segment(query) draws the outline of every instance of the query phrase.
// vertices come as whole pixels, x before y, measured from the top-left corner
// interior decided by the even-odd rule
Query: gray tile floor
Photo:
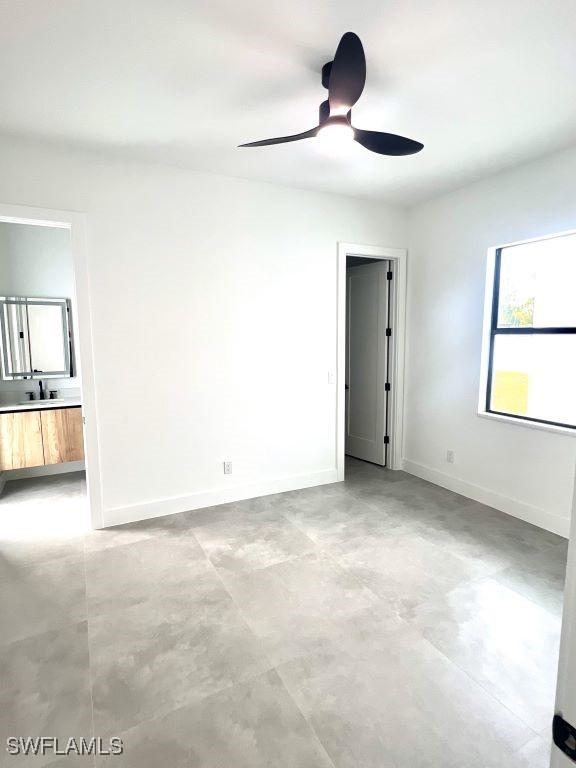
[[[62,767],[91,764],[91,759],[7,757],[3,743],[6,736],[121,736],[125,755],[98,759],[95,764],[145,768],[505,768],[548,768],[566,545],[562,539],[408,475],[349,460],[347,482],[251,500],[87,534],[39,524],[39,535],[25,536],[27,513],[68,521],[83,504],[83,477],[73,475],[10,485],[0,503],[0,626],[0,751],[2,764]],[[17,512],[19,526],[7,525]]]

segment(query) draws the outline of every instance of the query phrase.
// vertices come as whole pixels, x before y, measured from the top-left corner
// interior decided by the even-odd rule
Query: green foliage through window
[[[524,327],[533,325],[535,297],[531,297],[520,304],[515,293],[505,297],[500,303],[500,312],[499,325],[502,327]]]

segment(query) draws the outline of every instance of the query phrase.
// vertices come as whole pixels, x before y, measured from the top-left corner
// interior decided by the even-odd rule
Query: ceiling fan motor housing
[[[322,81],[322,86],[326,89],[330,88],[329,87],[330,76],[333,62],[332,61],[325,63],[322,69],[321,73]]]
[[[330,125],[342,125],[350,127],[350,118],[349,114],[347,115],[336,115],[330,116],[324,121],[323,126]]]
[[[330,122],[345,122],[350,124],[351,118],[351,109],[347,112],[346,116],[336,116],[330,117],[330,109],[329,102],[330,101],[326,100],[320,104],[319,111],[319,125],[323,125],[325,123],[330,119]],[[339,117],[343,119],[340,120],[336,119]]]

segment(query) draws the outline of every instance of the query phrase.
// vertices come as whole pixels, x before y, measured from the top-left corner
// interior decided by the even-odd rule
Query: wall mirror
[[[2,380],[58,378],[68,378],[75,375],[74,354],[71,319],[71,305],[69,299],[60,298],[0,297],[0,324],[2,348]]]

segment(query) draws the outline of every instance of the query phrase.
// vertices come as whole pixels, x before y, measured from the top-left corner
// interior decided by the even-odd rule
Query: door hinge
[[[393,279],[393,273],[392,271],[388,271],[387,274],[387,280],[389,280],[389,281]]]
[[[386,335],[387,337],[391,337],[392,333],[392,329],[391,328],[387,328],[386,331]]]
[[[391,385],[388,381],[386,384],[385,382],[385,391],[390,391],[391,387]]]
[[[562,718],[560,714],[555,714],[553,720],[553,740],[556,746],[573,761],[576,762],[576,729]]]
[[[384,444],[389,444],[390,440],[390,438],[387,434],[385,437],[384,435]]]

